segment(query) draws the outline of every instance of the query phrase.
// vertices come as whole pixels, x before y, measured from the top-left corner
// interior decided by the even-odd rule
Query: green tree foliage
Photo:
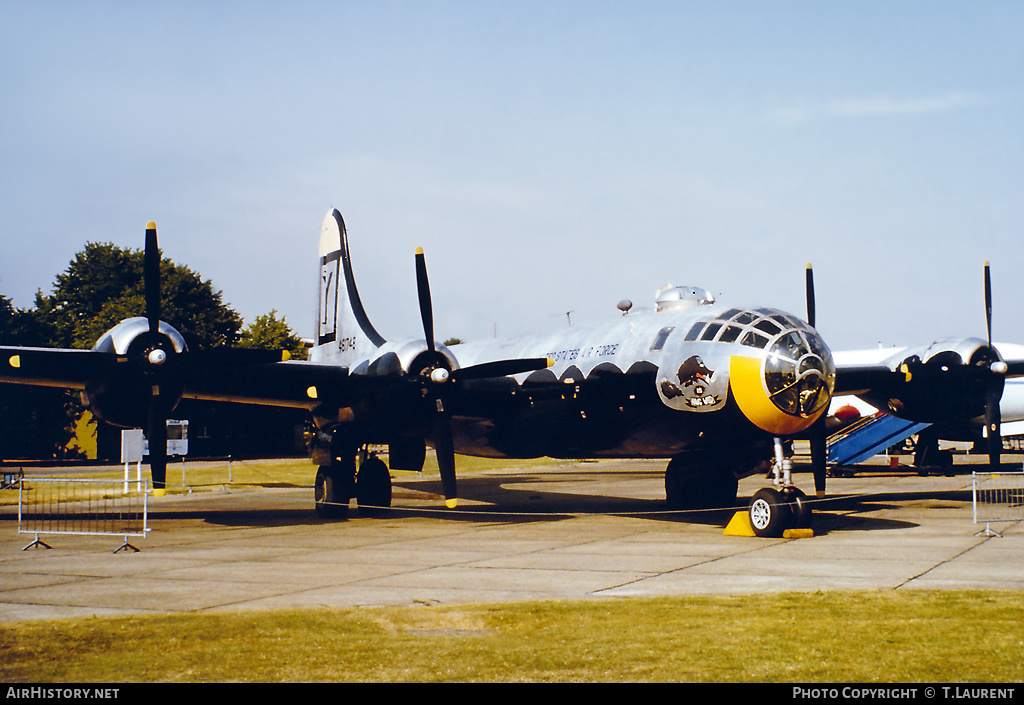
[[[143,271],[144,251],[122,248],[109,243],[89,243],[75,257],[65,272],[57,276],[52,293],[47,296],[36,294],[36,309],[53,332],[52,344],[59,347],[90,348],[104,332],[126,318],[145,315]],[[190,347],[200,349],[236,343],[242,323],[241,316],[223,303],[221,292],[214,291],[211,282],[184,266],[161,259],[161,319],[170,323],[182,333]]]
[[[306,348],[301,339],[295,335],[286,322],[284,317],[278,319],[276,309],[267,314],[260,316],[243,330],[239,343],[240,347],[256,349],[288,351],[292,359],[306,359],[307,355]]]
[[[104,332],[126,318],[145,315],[143,271],[144,252],[108,244],[89,243],[73,259],[64,273],[57,275],[51,294],[37,293],[35,309],[28,311],[16,310],[7,298],[0,296],[0,344],[85,349],[91,348]],[[59,390],[0,384],[0,458],[65,458],[65,447],[74,434],[74,424],[82,409],[77,394]],[[167,259],[161,259],[161,318],[179,330],[192,350],[237,344],[242,322],[241,317],[222,302],[222,295],[196,273]]]

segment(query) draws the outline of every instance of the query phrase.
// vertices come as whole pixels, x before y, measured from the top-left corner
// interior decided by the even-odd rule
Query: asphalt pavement
[[[486,471],[460,478],[461,505],[457,510],[444,510],[438,478],[409,475],[394,480],[394,507],[384,518],[366,518],[353,508],[347,521],[329,521],[315,517],[311,487],[229,487],[148,499],[148,535],[130,540],[140,551],[112,552],[124,541],[122,536],[41,535],[52,548],[25,548],[36,536],[19,532],[16,503],[0,507],[0,622],[71,617],[247,610],[550,600],[618,599],[657,596],[742,594],[782,591],[1024,589],[1024,530],[1020,518],[991,524],[1002,536],[987,535],[974,516],[969,465],[954,476],[921,476],[905,468],[892,470],[879,464],[852,477],[829,479],[829,497],[815,504],[813,538],[767,539],[723,534],[733,511],[675,514],[664,509],[664,461],[600,461]],[[765,485],[765,478],[753,477],[740,482],[741,498]],[[796,483],[813,495],[810,475],[800,474]]]

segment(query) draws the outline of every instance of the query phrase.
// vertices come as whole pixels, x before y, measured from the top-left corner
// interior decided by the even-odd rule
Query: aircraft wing
[[[183,398],[311,409],[326,400],[345,406],[356,404],[373,394],[385,391],[389,387],[386,376],[350,375],[347,367],[301,361],[288,361],[218,369],[210,368],[192,375],[185,382]]]
[[[281,359],[280,352],[242,349],[220,349],[211,351],[187,352],[173,361],[171,376],[175,389],[183,398],[313,409],[324,398],[353,403],[360,397],[387,386],[383,378],[367,376],[351,377],[346,367],[311,363],[303,361],[268,362]],[[58,349],[0,346],[0,383],[8,383],[80,390],[111,382],[121,377],[145,379],[145,373],[133,358],[115,353],[95,350]]]
[[[0,382],[73,389],[83,389],[91,380],[114,373],[118,361],[109,355],[88,350],[35,348],[25,347],[0,346]]]
[[[873,396],[893,392],[908,381],[908,374],[913,378],[916,366],[933,361],[938,366],[944,365],[955,370],[948,380],[952,386],[961,382],[955,368],[968,366],[970,358],[965,361],[965,351],[978,348],[981,341],[975,338],[957,341],[941,341],[916,348],[905,347],[847,351],[837,351],[833,353],[837,371],[834,395]],[[1024,345],[998,343],[993,346],[1006,366],[1005,378],[1024,377]],[[949,353],[955,353],[951,364]]]
[[[1024,346],[1004,343],[989,344],[978,338],[938,340],[925,346],[841,352],[833,353],[837,371],[834,396],[853,395],[876,408],[908,421],[943,425],[947,428],[985,427],[982,432],[989,440],[991,457],[997,458],[1002,422],[1024,421],[1024,406],[1020,392],[1024,388],[1010,379],[1024,377]]]

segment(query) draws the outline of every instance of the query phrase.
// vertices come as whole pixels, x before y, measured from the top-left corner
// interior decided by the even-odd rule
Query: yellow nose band
[[[785,413],[772,402],[764,386],[760,358],[733,355],[730,362],[730,386],[732,394],[743,414],[758,427],[774,435],[788,435],[800,432],[811,426],[827,409],[827,404],[814,415],[806,418]]]

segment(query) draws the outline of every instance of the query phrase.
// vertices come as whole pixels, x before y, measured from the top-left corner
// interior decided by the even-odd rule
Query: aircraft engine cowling
[[[180,355],[188,351],[183,336],[174,328],[161,320],[157,334],[151,334],[147,318],[139,317],[124,320],[104,334],[93,347],[95,351],[116,354],[117,364],[112,372],[86,384],[82,396],[83,402],[92,413],[108,423],[126,428],[146,427],[152,401],[156,402],[156,412],[166,415],[176,407],[181,398],[184,385],[180,367]]]
[[[901,417],[931,423],[963,421],[984,415],[986,400],[992,394],[1001,394],[1006,366],[997,351],[980,338],[969,338],[936,342],[920,352],[907,355],[895,368],[894,382],[884,390],[884,395],[868,399],[880,408],[884,408]]]

